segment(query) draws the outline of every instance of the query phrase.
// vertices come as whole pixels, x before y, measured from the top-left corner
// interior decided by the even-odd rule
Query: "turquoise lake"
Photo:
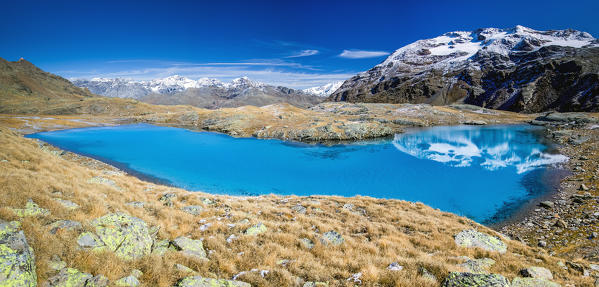
[[[482,223],[493,223],[503,220],[528,201],[554,189],[558,178],[552,166],[567,160],[565,156],[551,153],[549,146],[542,142],[542,129],[526,125],[473,127],[469,126],[439,127],[412,130],[388,139],[329,146],[250,138],[234,138],[223,134],[141,124],[110,127],[98,127],[46,132],[28,135],[64,149],[105,161],[143,177],[190,190],[233,195],[259,195],[272,193],[282,195],[329,195],[352,196],[357,195],[418,201],[439,209],[463,215]]]

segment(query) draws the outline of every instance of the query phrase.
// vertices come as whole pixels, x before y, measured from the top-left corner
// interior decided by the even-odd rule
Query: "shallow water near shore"
[[[146,175],[188,190],[199,190],[216,194],[245,195],[275,194],[304,196],[313,195],[367,196],[418,201],[434,207],[468,217],[476,221],[489,224],[503,220],[531,199],[552,191],[555,187],[553,165],[566,161],[566,156],[551,153],[550,147],[542,141],[542,129],[526,125],[473,127],[468,126],[440,127],[412,130],[390,139],[329,146],[250,138],[234,138],[223,134],[141,124],[110,127],[98,127],[45,132],[29,135],[64,149],[111,163],[139,174]]]

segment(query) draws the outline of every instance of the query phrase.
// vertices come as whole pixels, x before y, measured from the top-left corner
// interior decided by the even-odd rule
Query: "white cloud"
[[[306,49],[308,50],[303,50],[293,55],[286,57],[288,58],[292,58],[303,57],[315,55],[319,53],[319,51],[318,50],[310,49]]]
[[[343,52],[338,57],[353,59],[371,58],[376,57],[385,56],[390,54],[389,52],[381,51],[375,51],[355,50],[343,50]]]

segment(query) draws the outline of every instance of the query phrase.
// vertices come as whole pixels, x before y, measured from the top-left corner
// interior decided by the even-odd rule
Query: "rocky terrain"
[[[418,41],[397,50],[379,65],[348,80],[328,98],[333,101],[393,103],[426,103],[438,105],[465,103],[495,109],[532,113],[552,110],[564,112],[573,111],[599,111],[599,41],[587,33],[573,30],[538,31],[520,26],[508,29],[487,28],[468,32],[450,32],[435,38]]]
[[[202,108],[214,109],[225,107],[236,107],[248,105],[261,106],[277,103],[288,103],[300,107],[309,107],[321,102],[323,98],[332,92],[330,87],[320,87],[306,92],[279,86],[273,86],[253,81],[245,77],[235,79],[229,83],[224,83],[215,79],[202,78],[196,81],[191,79],[175,75],[167,78],[148,81],[135,81],[120,79],[95,79],[89,80],[77,79],[72,81],[76,86],[89,89],[92,93],[108,97],[131,98],[152,104],[169,105],[189,105]]]

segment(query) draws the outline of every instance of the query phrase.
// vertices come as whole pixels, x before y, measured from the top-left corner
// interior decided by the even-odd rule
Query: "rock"
[[[186,206],[182,208],[181,209],[186,212],[193,215],[198,215],[203,211],[203,207],[198,205],[193,205],[189,206]]]
[[[118,279],[115,283],[116,286],[129,287],[135,287],[140,285],[139,279],[132,275],[129,275],[129,276]]]
[[[131,271],[131,276],[133,276],[137,278],[141,277],[143,274],[143,272],[141,270],[135,269]]]
[[[362,274],[360,271],[359,273],[355,273],[350,276],[350,277],[346,279],[346,281],[350,281],[355,284],[361,285],[362,283],[361,278]]]
[[[506,278],[501,275],[495,274],[479,274],[467,273],[451,272],[441,285],[444,287],[508,287],[510,286]]]
[[[469,273],[484,274],[489,274],[488,270],[491,266],[495,264],[495,260],[488,258],[484,258],[480,259],[470,259],[463,263],[459,265],[459,266],[463,268]]]
[[[543,207],[547,209],[553,209],[554,207],[554,203],[551,201],[543,201],[539,203],[539,206]]]
[[[175,269],[181,272],[189,273],[193,273],[196,272],[192,269],[184,265],[180,264],[174,264]]]
[[[88,249],[93,249],[97,250],[106,246],[104,244],[98,236],[90,232],[84,232],[79,235],[79,236],[77,240],[78,245],[83,248]]]
[[[69,200],[57,199],[54,200],[64,207],[70,210],[73,210],[79,208],[79,205]]]
[[[33,253],[33,249],[28,245],[25,235],[20,229],[20,225],[17,221],[7,222],[0,219],[0,286],[12,286],[16,287],[37,286],[37,279],[35,265],[35,257]]]
[[[45,282],[44,287],[85,287],[88,280],[92,279],[94,277],[90,274],[81,272],[79,270],[72,268],[64,268],[56,275],[50,278]]]
[[[507,246],[500,238],[496,237],[470,229],[472,230],[465,230],[461,232],[455,236],[455,242],[458,246],[470,248],[480,248],[489,251],[495,251],[501,253],[505,253],[507,250]]]
[[[171,245],[169,240],[158,240],[160,241],[155,241],[152,248],[152,254],[160,255],[161,256],[165,254],[169,249],[176,250],[173,246],[171,249]]]
[[[463,122],[464,125],[487,125],[488,123],[482,120],[468,120]]]
[[[567,224],[564,220],[560,219],[556,221],[555,226],[558,227],[563,228],[567,228]]]
[[[87,281],[85,287],[104,287],[108,286],[109,282],[108,278],[103,275],[97,275]]]
[[[541,247],[546,247],[547,245],[546,241],[540,240],[538,242],[538,246]]]
[[[50,212],[46,209],[41,208],[34,202],[30,199],[29,199],[24,209],[12,209],[12,210],[16,215],[20,217],[39,216],[46,216],[50,215]]]
[[[214,205],[215,203],[214,201],[208,198],[204,197],[201,197],[199,198],[201,202],[205,205]]]
[[[218,279],[206,278],[199,276],[189,276],[191,277],[186,277],[180,280],[176,285],[176,287],[251,287],[251,285],[247,283],[239,281],[232,280]]]
[[[137,208],[144,208],[145,204],[145,202],[133,201],[135,202],[129,202],[125,203],[125,205]]]
[[[566,266],[574,270],[575,270],[580,273],[583,274],[585,273],[585,269],[584,265],[575,262],[567,261],[566,264]]]
[[[174,193],[170,192],[171,193],[164,193],[159,199],[159,201],[163,203],[164,206],[172,207],[173,205],[173,200],[178,196]]]
[[[561,285],[557,283],[550,281],[546,279],[536,278],[523,278],[517,277],[512,280],[512,282],[511,287],[560,287]]]
[[[187,237],[178,237],[172,242],[175,247],[179,250],[185,255],[199,259],[207,259],[205,250],[204,250],[202,240],[194,240]]]
[[[542,279],[552,280],[553,278],[551,271],[543,267],[532,266],[521,270],[520,272],[523,277],[539,278]]]
[[[299,204],[296,205],[290,208],[293,210],[298,213],[303,214],[305,214],[307,210],[305,207]]]
[[[581,184],[579,188],[579,190],[584,191],[588,191],[589,189],[585,184]]]
[[[47,265],[50,269],[55,271],[59,271],[66,267],[67,265],[67,263],[61,260],[57,255],[53,255]]]
[[[97,238],[105,245],[108,250],[115,252],[116,255],[124,259],[136,259],[144,256],[150,254],[153,242],[153,240],[146,223],[141,219],[122,213],[112,213],[96,219],[91,224],[95,226]],[[85,237],[90,238],[89,233]],[[81,235],[78,242],[82,239]],[[96,238],[91,237],[95,240]]]
[[[352,211],[354,209],[355,205],[350,203],[345,203],[347,204],[344,204],[342,208],[347,210]]]
[[[261,234],[267,231],[267,227],[262,223],[259,223],[253,226],[252,226],[245,231],[245,234],[248,235],[256,235]]]
[[[403,266],[400,265],[396,262],[394,262],[390,264],[387,268],[388,270],[393,271],[399,271],[403,270]]]
[[[314,242],[311,240],[307,238],[300,238],[300,241],[303,246],[308,249],[312,249],[314,246]]]
[[[329,287],[329,283],[327,282],[318,282],[310,281],[303,284],[303,287]]]
[[[67,220],[59,220],[49,225],[50,231],[48,231],[52,234],[56,234],[59,230],[63,229],[71,231],[75,231],[83,229],[81,223],[77,221]]]
[[[331,230],[332,231],[325,232],[320,239],[323,244],[326,245],[330,244],[336,246],[340,245],[344,243],[344,239],[338,232]]]

